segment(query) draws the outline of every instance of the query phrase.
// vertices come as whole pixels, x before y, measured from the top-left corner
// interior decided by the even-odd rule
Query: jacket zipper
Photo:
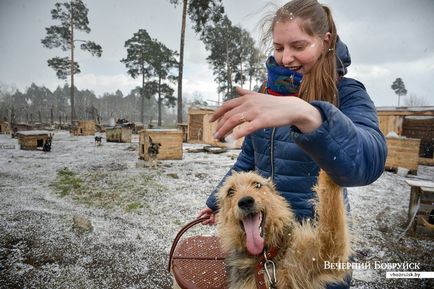
[[[274,183],[274,140],[275,132],[276,128],[273,128],[271,136],[270,153],[271,172],[271,179]]]

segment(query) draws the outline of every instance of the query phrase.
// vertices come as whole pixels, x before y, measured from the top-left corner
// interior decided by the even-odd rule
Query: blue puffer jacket
[[[326,171],[331,178],[339,185],[345,187],[366,185],[372,183],[382,174],[387,154],[385,139],[378,127],[378,121],[375,107],[367,93],[363,84],[353,79],[342,77],[338,83],[339,101],[339,109],[327,102],[321,101],[315,101],[311,103],[321,112],[323,120],[322,125],[312,133],[303,134],[296,128],[292,126],[262,129],[246,136],[240,153],[236,162],[217,188],[209,197],[206,203],[210,209],[217,210],[217,206],[215,194],[231,171],[249,171],[254,170],[266,178],[271,177],[275,184],[277,189],[286,199],[290,203],[298,219],[313,218],[314,210],[311,200],[315,197],[312,188],[316,182],[320,167]],[[340,57],[345,62],[350,63],[348,51],[346,47],[340,51],[347,54]],[[344,190],[347,205],[348,199]]]
[[[340,102],[339,109],[327,102],[317,101],[311,103],[321,112],[323,119],[322,125],[312,133],[302,134],[294,127],[284,127],[263,129],[246,136],[240,153],[237,160],[231,170],[238,171],[247,171],[254,170],[266,178],[271,177],[275,184],[277,189],[287,200],[295,211],[297,218],[313,217],[313,208],[310,200],[315,196],[311,189],[316,182],[320,167],[326,171],[331,178],[339,185],[345,187],[366,185],[375,181],[383,173],[387,152],[385,139],[378,127],[378,122],[375,107],[361,83],[349,78],[341,78],[338,87]],[[216,189],[207,200],[207,206],[214,210],[218,210],[215,195]],[[227,175],[231,174],[230,170]]]

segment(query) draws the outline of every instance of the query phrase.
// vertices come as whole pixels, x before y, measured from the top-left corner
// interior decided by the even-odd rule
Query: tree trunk
[[[75,110],[74,89],[74,72],[75,74],[74,67],[74,37],[73,16],[73,6],[71,1],[71,16],[70,21],[71,37],[70,41],[71,49],[71,62],[70,66],[71,80],[70,94],[71,110],[71,123],[72,125],[76,117]]]
[[[187,0],[183,0],[183,6],[182,23],[181,30],[180,49],[179,68],[178,81],[177,114],[177,121],[178,123],[182,123],[182,106],[183,108],[182,101],[182,91],[183,71],[183,67],[184,49],[185,33],[186,23],[186,19],[188,2]]]
[[[40,109],[38,112],[39,122],[41,125],[42,123],[42,117]]]
[[[244,83],[243,74],[243,62],[242,57],[239,59],[241,59],[240,64],[240,78],[241,88],[243,88],[243,81]],[[243,53],[241,50],[241,56],[242,54]]]
[[[232,97],[232,81],[231,77],[232,73],[231,71],[230,64],[229,49],[227,39],[225,43],[226,45],[226,55],[227,73],[227,95],[226,99],[231,99]]]
[[[162,110],[162,106],[161,89],[161,77],[159,77],[158,88],[158,127],[161,127],[162,123],[162,116],[161,114]]]
[[[142,89],[140,93],[140,112],[140,119],[143,124],[145,124],[144,113],[145,98],[144,87],[145,83],[144,85],[145,79],[144,72],[142,72]]]
[[[249,90],[252,90],[252,75],[250,75],[249,78]]]
[[[50,120],[52,126],[54,123],[54,108],[55,107],[51,106],[50,113]]]

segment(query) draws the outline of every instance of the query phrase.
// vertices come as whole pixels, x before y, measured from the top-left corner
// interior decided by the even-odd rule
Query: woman
[[[385,139],[378,127],[378,121],[375,108],[362,83],[352,79],[343,77],[350,62],[350,57],[345,45],[339,40],[330,10],[315,0],[295,0],[289,2],[279,9],[270,21],[269,33],[272,37],[274,53],[267,61],[268,79],[261,89],[259,93],[237,88],[240,97],[226,102],[213,115],[212,121],[218,121],[215,138],[225,138],[228,142],[246,136],[239,157],[219,186],[232,171],[255,171],[267,178],[271,177],[280,193],[285,197],[299,220],[313,218],[314,210],[311,200],[315,197],[312,190],[321,167],[338,185],[343,187],[367,185],[375,181],[383,171],[387,153]],[[217,188],[206,201],[207,207],[199,212],[199,217],[210,217],[204,224],[214,224],[217,210],[215,194]],[[244,123],[242,127],[227,135],[235,126]],[[348,203],[347,193],[344,189],[346,203]],[[332,287],[327,288],[348,288],[348,286]]]

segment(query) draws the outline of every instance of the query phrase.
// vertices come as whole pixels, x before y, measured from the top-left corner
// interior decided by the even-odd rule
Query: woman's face
[[[311,36],[304,32],[300,28],[301,21],[298,17],[294,19],[281,22],[276,22],[274,27],[273,34],[274,56],[278,64],[300,73],[306,73],[310,71],[324,50],[324,43],[328,41],[330,37],[330,33],[327,33],[324,40],[317,36]]]

